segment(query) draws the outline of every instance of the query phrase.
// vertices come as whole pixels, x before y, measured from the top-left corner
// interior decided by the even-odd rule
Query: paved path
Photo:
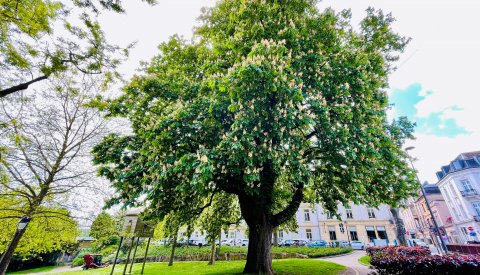
[[[340,274],[344,275],[366,275],[372,272],[374,270],[369,269],[369,267],[362,264],[358,262],[358,259],[366,255],[365,251],[353,251],[355,252],[349,254],[336,257],[327,258],[321,259],[323,260],[340,264],[348,267],[349,268]]]
[[[82,270],[82,268],[81,266],[77,267],[73,267],[73,268],[69,266],[60,266],[62,267],[58,267],[49,271],[43,272],[35,273],[35,275],[42,275],[51,274],[67,272],[72,271],[77,271]]]

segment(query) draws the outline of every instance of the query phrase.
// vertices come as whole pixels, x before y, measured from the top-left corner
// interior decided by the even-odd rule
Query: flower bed
[[[427,256],[431,254],[431,252],[428,248],[422,247],[416,247],[394,246],[385,246],[383,247],[370,247],[366,249],[366,253],[371,256],[377,256],[381,257],[385,255],[389,255],[410,256]]]
[[[376,271],[376,274],[384,275],[388,274],[391,275],[402,274],[406,275],[429,274],[480,274],[480,255],[472,255],[466,256],[454,254],[442,256],[438,255],[430,255],[430,250],[420,247],[373,247],[366,250],[371,258],[371,264]]]

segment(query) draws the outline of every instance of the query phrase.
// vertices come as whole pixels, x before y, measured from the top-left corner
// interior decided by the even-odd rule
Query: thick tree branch
[[[272,219],[272,223],[274,227],[276,227],[284,223],[294,215],[298,209],[303,199],[303,191],[304,185],[302,182],[297,188],[293,196],[291,201],[287,207],[282,211],[274,215]]]
[[[46,79],[50,76],[48,75],[43,75],[27,82],[22,83],[18,85],[2,90],[0,90],[0,97],[4,97],[10,94],[18,91],[25,90],[32,84]]]

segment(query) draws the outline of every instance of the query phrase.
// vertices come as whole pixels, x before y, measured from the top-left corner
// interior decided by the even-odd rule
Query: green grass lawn
[[[215,265],[211,266],[204,262],[176,262],[172,267],[168,267],[167,263],[148,263],[145,267],[144,275],[163,274],[240,274],[244,267],[246,261],[218,261]],[[312,275],[337,274],[346,268],[344,266],[329,262],[320,260],[300,259],[286,259],[282,260],[273,260],[273,266],[275,274],[292,275]],[[83,271],[68,272],[57,275],[108,275],[111,270],[111,266],[106,268]],[[135,264],[133,270],[132,274],[140,274],[141,268],[141,264]],[[114,274],[122,274],[124,265],[117,265]]]
[[[364,256],[360,258],[359,257],[358,261],[363,264],[367,265],[371,265],[370,260],[370,256]]]
[[[54,269],[57,266],[45,266],[47,267],[42,267],[31,269],[14,272],[8,273],[6,274],[8,275],[27,274],[30,274],[42,272],[46,272]]]

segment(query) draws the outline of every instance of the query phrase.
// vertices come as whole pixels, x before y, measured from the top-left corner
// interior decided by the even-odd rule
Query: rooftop
[[[439,187],[437,185],[433,184],[424,184],[423,186],[425,193],[425,194],[429,195],[427,194],[437,194],[441,193]]]
[[[438,180],[440,181],[449,174],[467,169],[474,168],[480,168],[480,151],[473,151],[471,152],[464,152],[459,155],[452,161],[447,165],[441,167],[441,170],[436,173]]]

